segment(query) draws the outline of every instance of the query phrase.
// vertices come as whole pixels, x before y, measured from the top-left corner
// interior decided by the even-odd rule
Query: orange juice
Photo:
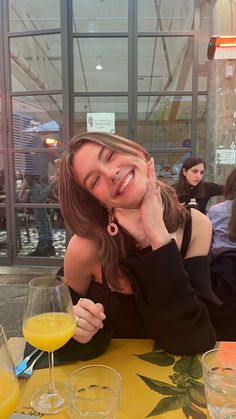
[[[12,414],[16,407],[18,403],[19,399],[19,389],[18,382],[15,376],[9,371],[5,369],[0,367],[0,414],[1,419],[6,419]]]
[[[75,318],[71,314],[59,312],[53,312],[51,313],[45,313],[28,318],[24,322],[23,329],[23,333],[26,340],[32,345],[42,350],[49,351],[53,351],[61,347],[72,337],[76,327]]]

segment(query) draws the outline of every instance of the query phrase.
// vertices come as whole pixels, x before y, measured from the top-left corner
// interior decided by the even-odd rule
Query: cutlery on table
[[[44,353],[44,351],[41,351],[33,361],[30,366],[23,371],[18,375],[17,374],[17,378],[22,379],[26,379],[30,378],[33,372],[33,369],[35,364],[38,360]]]
[[[28,363],[29,361],[36,352],[40,350],[36,348],[37,349],[35,349],[19,363],[15,368],[15,373],[17,377],[20,374],[28,367]]]

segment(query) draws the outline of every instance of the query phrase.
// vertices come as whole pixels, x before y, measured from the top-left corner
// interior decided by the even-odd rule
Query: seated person
[[[70,143],[68,152],[62,159],[60,169],[60,196],[61,208],[65,221],[73,234],[66,251],[64,262],[64,274],[71,290],[75,313],[78,319],[74,338],[60,350],[67,357],[79,355],[82,345],[87,356],[95,356],[107,347],[111,338],[147,338],[154,339],[160,347],[171,353],[188,355],[203,352],[214,347],[216,340],[236,339],[236,331],[233,320],[236,316],[236,303],[232,301],[232,314],[211,290],[209,260],[208,255],[212,230],[210,220],[199,211],[193,209],[189,210],[179,203],[173,189],[156,179],[153,159],[143,147],[137,143],[114,134],[93,132],[75,136]]]
[[[210,207],[207,213],[207,215],[212,222],[213,230],[212,240],[210,248],[210,255],[214,257],[225,251],[230,250],[236,250],[236,167],[230,173],[227,178],[224,191],[224,201]]]
[[[187,206],[191,199],[195,199],[198,206],[198,210],[204,213],[206,212],[206,207],[208,202],[211,197],[218,196],[223,194],[224,186],[211,182],[206,182],[203,180],[205,169],[205,163],[203,159],[199,157],[190,157],[185,160],[180,171],[178,181],[173,187],[176,191],[178,198],[180,202]]]

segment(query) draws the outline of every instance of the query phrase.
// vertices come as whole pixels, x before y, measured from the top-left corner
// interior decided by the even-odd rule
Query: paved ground
[[[31,279],[37,276],[45,274],[55,273],[58,268],[44,268],[8,267],[0,267],[0,323],[4,328],[7,338],[14,336],[22,336],[22,323],[24,307],[26,299],[28,284]]]

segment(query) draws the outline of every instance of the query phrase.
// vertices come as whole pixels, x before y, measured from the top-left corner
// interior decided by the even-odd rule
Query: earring
[[[118,227],[117,225],[114,221],[114,217],[112,211],[112,209],[110,208],[108,208],[108,223],[107,230],[110,235],[113,236],[117,235],[118,231]]]

